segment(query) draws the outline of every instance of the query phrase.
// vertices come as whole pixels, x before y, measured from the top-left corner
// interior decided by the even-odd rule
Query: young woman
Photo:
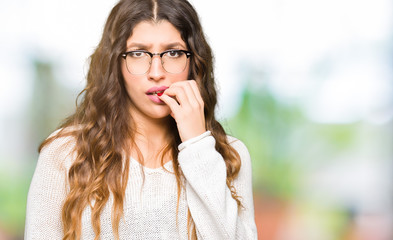
[[[186,0],[121,0],[112,10],[105,26],[101,41],[92,56],[82,102],[78,105],[75,113],[53,134],[41,145],[39,158],[28,196],[25,239],[233,239],[256,239],[256,229],[254,221],[250,156],[246,148],[240,141],[226,135],[222,127],[216,120],[214,114],[216,99],[211,49],[206,41],[196,12]]]

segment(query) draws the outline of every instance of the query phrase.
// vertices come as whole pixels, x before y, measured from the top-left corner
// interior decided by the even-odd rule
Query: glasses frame
[[[189,58],[192,54],[191,52],[186,50],[173,49],[171,50],[167,50],[160,53],[152,53],[148,51],[144,50],[134,50],[125,52],[120,55],[125,61],[128,55],[129,54],[135,52],[142,52],[147,54],[150,56],[150,60],[155,56],[160,56],[161,61],[161,65],[164,70],[169,73],[170,73],[172,72],[168,72],[163,65],[163,61],[162,59],[163,55],[169,52],[175,51],[178,52],[182,52],[186,54],[187,59],[189,59]],[[130,74],[137,75],[141,75],[146,74],[149,70],[151,66],[152,61],[151,61],[149,62],[149,66],[146,72],[139,74],[137,74],[131,73],[129,69],[128,70],[128,65],[126,61],[127,70]],[[179,74],[177,73],[171,73],[173,74]],[[184,66],[187,66],[187,62],[186,65]],[[180,71],[179,73],[181,73]],[[183,70],[184,72],[184,69]]]

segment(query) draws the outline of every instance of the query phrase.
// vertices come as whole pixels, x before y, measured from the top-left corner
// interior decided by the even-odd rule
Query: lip
[[[149,95],[153,94],[155,92],[162,92],[169,88],[170,87],[164,86],[155,86],[151,88],[146,91],[146,94]]]
[[[156,92],[163,92],[170,87],[164,86],[156,86],[151,88],[146,91],[146,95],[154,102],[158,104],[165,104],[159,97],[157,94],[153,94]]]

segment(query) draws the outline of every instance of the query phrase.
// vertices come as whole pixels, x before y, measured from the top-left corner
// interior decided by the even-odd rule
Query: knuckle
[[[183,114],[184,112],[184,116],[190,116],[190,113],[191,115],[194,111],[194,108],[190,107],[186,108],[185,107]]]
[[[201,106],[200,106],[199,102],[196,101],[191,104],[193,109],[200,109]]]
[[[189,86],[193,87],[192,88],[197,86],[197,82],[196,84],[195,80],[190,80],[189,82]]]

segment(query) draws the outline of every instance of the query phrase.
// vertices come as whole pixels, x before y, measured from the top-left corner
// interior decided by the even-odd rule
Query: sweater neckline
[[[172,164],[173,164],[173,160],[171,160],[167,162],[162,166],[155,168],[151,168],[147,167],[142,164],[137,160],[132,157],[131,158],[131,163],[138,166],[138,167],[142,167],[145,172],[149,173],[162,172],[166,172],[166,170],[172,171],[171,170],[173,169]]]

